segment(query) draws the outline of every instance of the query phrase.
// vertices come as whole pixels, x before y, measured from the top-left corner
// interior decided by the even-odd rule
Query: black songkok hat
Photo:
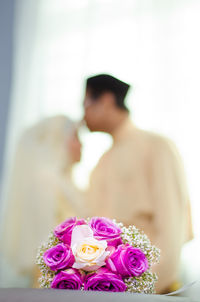
[[[98,74],[100,75],[93,76],[87,79],[86,85],[86,89],[89,89],[91,94],[94,99],[94,100],[99,97],[102,93],[107,92],[111,92],[115,95],[116,99],[116,105],[121,108],[125,110],[128,110],[124,102],[125,98],[130,87],[130,85],[110,75],[106,74]]]

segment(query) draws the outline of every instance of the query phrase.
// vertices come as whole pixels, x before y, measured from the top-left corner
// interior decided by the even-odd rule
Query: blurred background
[[[190,268],[188,279],[192,280],[198,277],[200,264],[198,252],[200,247],[198,238],[200,234],[200,188],[199,184],[200,174],[200,144],[199,140],[200,120],[200,91],[199,87],[200,61],[200,36],[199,32],[200,24],[199,14],[200,10],[200,2],[196,0],[55,0],[0,0],[0,172],[1,204],[4,197],[17,141],[25,129],[45,117],[57,114],[65,114],[76,120],[82,119],[83,107],[84,78],[97,73],[109,73],[132,85],[132,89],[128,96],[128,103],[133,121],[141,128],[157,132],[172,138],[178,147],[184,162],[191,200],[195,239],[184,249],[183,257]],[[112,142],[109,135],[82,131],[79,136],[84,142],[82,160],[74,169],[73,174],[74,180],[79,188],[83,189],[87,187],[90,172],[104,151],[108,149]]]

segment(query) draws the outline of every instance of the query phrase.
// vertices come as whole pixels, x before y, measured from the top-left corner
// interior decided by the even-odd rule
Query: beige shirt
[[[114,142],[112,147],[108,152],[103,155],[91,176],[90,186],[88,200],[89,204],[88,207],[90,216],[96,215],[110,217],[122,222],[126,225],[133,224],[145,232],[149,237],[153,243],[161,249],[161,255],[160,264],[155,266],[154,268],[159,278],[157,285],[157,293],[162,292],[174,281],[178,278],[178,272],[181,248],[184,243],[192,238],[192,231],[188,193],[184,175],[183,166],[179,155],[173,143],[167,139],[152,133],[141,130],[135,127],[128,118],[117,130],[113,136]]]

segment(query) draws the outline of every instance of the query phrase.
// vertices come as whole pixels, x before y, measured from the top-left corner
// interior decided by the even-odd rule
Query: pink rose
[[[128,244],[125,245],[121,245],[117,247],[117,248],[106,261],[108,270],[109,268],[113,273],[118,273],[123,277],[139,276],[143,273],[148,269],[148,261],[144,253],[139,249],[132,246]]]
[[[81,275],[77,270],[73,269],[67,269],[69,270],[62,271],[57,274],[54,278],[51,284],[51,288],[58,289],[65,289],[76,290],[80,290],[82,285],[82,279]]]
[[[103,291],[118,292],[122,292],[126,291],[126,286],[123,280],[122,280],[121,276],[117,275],[105,268],[100,268],[100,269],[95,272],[96,273],[89,274],[85,277],[84,284],[84,290],[95,291]]]
[[[72,251],[70,247],[65,245],[65,244],[62,243],[55,246],[54,246],[46,251],[45,252],[43,256],[44,261],[46,265],[50,267],[51,270],[55,271],[67,268],[72,266],[74,262],[74,257],[72,253]]]
[[[115,246],[115,247],[122,243],[122,240],[120,236],[122,231],[121,230],[113,221],[107,218],[101,217],[94,217],[90,220],[89,225],[93,231],[94,237],[99,240],[106,240],[108,244],[108,245]]]
[[[68,219],[59,225],[54,229],[54,235],[60,240],[66,244],[70,245],[71,243],[71,235],[73,230],[76,225],[81,225],[86,224],[85,220],[83,219],[79,219],[79,220],[75,217],[73,217]]]

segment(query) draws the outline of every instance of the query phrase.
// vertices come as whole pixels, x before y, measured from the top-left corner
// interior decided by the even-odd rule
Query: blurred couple
[[[92,173],[88,192],[80,192],[75,186],[71,177],[72,166],[81,159],[81,144],[78,137],[78,125],[65,116],[59,116],[48,118],[26,131],[19,144],[17,151],[13,175],[8,198],[7,214],[5,218],[3,237],[4,254],[18,271],[31,276],[34,266],[33,262],[35,257],[37,247],[47,236],[50,230],[57,224],[63,221],[70,216],[86,217],[91,216],[103,216],[116,219],[127,225],[133,224],[142,230],[150,237],[151,241],[161,249],[161,262],[155,269],[159,278],[157,289],[157,293],[164,293],[175,289],[177,284],[181,249],[183,244],[192,238],[192,231],[189,198],[181,159],[173,143],[164,137],[139,129],[133,124],[129,117],[129,111],[125,102],[126,96],[130,85],[106,74],[101,74],[87,79],[84,100],[84,120],[90,131],[99,131],[109,133],[113,139],[113,145],[102,157]]]

